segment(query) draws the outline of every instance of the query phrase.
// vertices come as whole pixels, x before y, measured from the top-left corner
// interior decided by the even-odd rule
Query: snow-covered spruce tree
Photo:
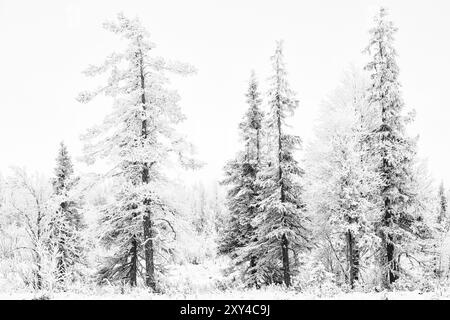
[[[240,265],[244,263],[248,264],[245,274],[247,284],[251,285],[258,284],[254,277],[257,257],[253,251],[248,249],[248,245],[256,241],[256,236],[254,227],[252,222],[258,211],[258,204],[259,188],[257,183],[257,179],[261,164],[261,135],[262,123],[264,115],[260,107],[262,101],[258,89],[258,84],[254,72],[252,72],[246,97],[247,97],[248,109],[239,125],[240,137],[243,142],[243,149],[239,151],[236,157],[225,166],[225,173],[226,177],[222,184],[231,186],[227,194],[227,204],[230,215],[227,226],[224,232],[219,249],[220,252],[228,254],[233,258],[235,264]],[[237,249],[245,249],[240,251]]]
[[[107,278],[126,282],[133,286],[137,285],[137,275],[143,275],[146,286],[156,290],[156,277],[155,272],[162,271],[163,262],[171,256],[170,239],[173,239],[174,223],[174,212],[166,199],[162,198],[159,192],[166,180],[164,170],[171,165],[175,156],[184,167],[194,167],[198,164],[188,155],[192,148],[175,130],[174,126],[185,118],[177,104],[180,98],[176,91],[166,88],[169,82],[167,71],[183,75],[191,74],[195,71],[190,65],[176,62],[168,62],[162,58],[150,55],[155,45],[149,41],[149,35],[138,18],[130,19],[119,13],[116,21],[105,23],[105,28],[117,35],[128,43],[124,52],[111,54],[100,67],[91,66],[84,73],[89,76],[109,73],[107,84],[94,91],[81,93],[78,101],[87,102],[101,94],[114,98],[114,111],[106,117],[102,125],[91,129],[84,138],[87,142],[85,147],[86,161],[91,164],[100,158],[108,158],[115,166],[110,173],[121,181],[121,188],[115,194],[116,201],[105,208],[102,220],[102,240],[108,243],[114,254],[101,271],[101,279]]]
[[[363,270],[369,270],[377,238],[373,236],[373,223],[378,216],[378,208],[371,195],[377,192],[379,180],[375,170],[375,162],[365,156],[363,141],[368,129],[374,125],[366,102],[367,80],[353,68],[353,72],[348,72],[342,84],[323,104],[319,122],[316,128],[316,139],[307,149],[306,158],[307,172],[305,176],[308,185],[305,197],[309,211],[313,213],[316,228],[315,233],[318,244],[318,256],[327,271],[338,275],[341,280],[353,287]]]
[[[298,105],[295,94],[289,87],[287,79],[287,74],[283,60],[282,42],[277,42],[275,54],[271,57],[274,73],[270,79],[270,88],[268,93],[269,113],[267,117],[267,132],[270,144],[267,163],[259,176],[260,193],[259,212],[254,220],[254,224],[257,229],[257,241],[253,244],[251,249],[258,258],[256,268],[256,274],[259,283],[283,283],[287,286],[291,286],[291,275],[295,272],[296,258],[301,250],[310,247],[310,233],[304,203],[302,197],[303,189],[299,180],[303,175],[303,171],[294,157],[294,153],[301,145],[301,138],[288,133],[288,127],[287,120],[294,112]]]
[[[55,206],[53,215],[51,215],[49,245],[57,249],[57,273],[56,278],[60,283],[68,279],[70,275],[75,273],[74,266],[78,263],[83,263],[84,258],[82,238],[80,233],[84,226],[82,213],[80,212],[81,206],[81,200],[73,191],[79,179],[73,176],[74,172],[72,163],[67,148],[64,143],[61,143],[57,158],[57,165],[55,169],[55,177],[52,182],[53,188],[53,195],[51,201]]]
[[[447,198],[445,192],[444,184],[442,181],[439,187],[438,196],[439,205],[438,208],[439,211],[438,216],[438,223],[445,224],[446,224],[448,219],[447,210],[447,206],[448,206],[447,202]]]
[[[394,35],[397,30],[391,21],[386,18],[387,13],[385,9],[381,8],[375,18],[375,27],[370,30],[370,43],[366,50],[370,54],[371,60],[366,67],[371,77],[371,84],[369,90],[369,104],[378,110],[381,124],[371,133],[369,140],[370,147],[378,161],[378,171],[382,179],[382,185],[379,191],[382,203],[382,214],[377,228],[382,241],[380,257],[384,286],[388,287],[398,279],[400,274],[400,256],[410,254],[407,244],[412,244],[416,237],[425,232],[420,213],[412,214],[410,210],[416,200],[416,195],[412,186],[414,179],[412,167],[414,158],[416,153],[415,149],[416,141],[407,136],[405,128],[408,119],[402,115],[404,104],[402,100],[398,78],[399,70],[396,61],[396,52],[393,46]]]
[[[443,180],[439,186],[437,197],[437,218],[433,219],[435,223],[434,233],[436,240],[434,244],[435,250],[434,261],[435,273],[439,279],[445,278],[443,276],[448,275],[449,268],[448,235],[450,224],[449,219],[447,213],[447,199],[445,191]],[[436,201],[436,197],[432,200]]]

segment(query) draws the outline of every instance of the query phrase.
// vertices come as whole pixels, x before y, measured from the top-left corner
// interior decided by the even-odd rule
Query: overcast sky
[[[121,43],[115,36],[102,28],[102,22],[113,18],[119,10],[130,16],[138,15],[151,33],[152,41],[156,43],[155,54],[191,63],[198,68],[198,74],[187,78],[174,79],[173,83],[182,95],[181,106],[188,119],[182,128],[197,147],[200,158],[208,164],[197,176],[201,178],[219,177],[225,161],[233,156],[237,147],[237,125],[246,107],[244,95],[251,69],[255,70],[264,90],[270,71],[269,57],[273,54],[276,39],[284,39],[285,57],[292,88],[297,91],[300,102],[293,124],[297,132],[307,141],[312,138],[312,129],[321,101],[336,87],[350,64],[362,65],[367,59],[362,52],[368,42],[368,32],[375,10],[381,4],[387,7],[397,27],[396,47],[399,54],[400,79],[406,104],[418,112],[411,131],[420,134],[419,154],[429,160],[429,167],[436,180],[444,179],[450,187],[450,105],[448,96],[450,83],[450,25],[448,0],[416,1],[325,0],[321,1],[251,1],[247,0],[127,1],[0,0],[0,172],[5,175],[10,165],[18,165],[49,174],[53,168],[59,141],[64,140],[75,158],[81,154],[79,135],[92,125],[100,122],[111,107],[110,101],[102,98],[84,106],[74,100],[78,92],[100,84],[80,74],[90,64],[98,64]]]

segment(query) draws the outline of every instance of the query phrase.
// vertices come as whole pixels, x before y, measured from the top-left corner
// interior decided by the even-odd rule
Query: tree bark
[[[387,178],[386,185],[382,192],[384,195],[384,213],[382,220],[382,225],[388,229],[392,227],[392,211],[393,209],[389,195],[385,195],[388,187],[391,183],[389,179],[390,177],[390,172],[392,168],[387,158],[387,151],[386,147],[387,141],[387,135],[390,130],[388,123],[388,116],[385,104],[382,103],[382,102],[385,97],[384,91],[381,96],[381,117],[382,134],[381,138],[382,144],[382,163],[381,172],[383,177]],[[386,263],[383,265],[385,286],[388,287],[398,279],[399,264],[395,254],[395,240],[392,234],[388,231],[382,233],[382,242],[384,245],[382,249],[384,252],[383,262]],[[378,44],[381,58],[384,58],[383,48],[380,41]],[[382,78],[381,82],[383,82]]]
[[[281,168],[282,162],[282,142],[281,119],[281,106],[279,101],[278,104],[277,122],[278,132],[278,177],[280,185],[280,200],[283,204],[285,201],[285,192],[284,188],[282,166]],[[289,287],[291,283],[290,274],[289,248],[289,242],[285,234],[283,234],[282,239],[281,247],[282,251],[283,277],[285,285]]]
[[[349,281],[351,288],[354,288],[354,283],[358,280],[359,276],[359,251],[356,246],[356,240],[351,231],[352,230],[348,230],[346,234],[347,242],[347,259],[349,266]]]
[[[36,288],[39,290],[43,289],[42,288],[42,255],[41,257],[42,251],[42,247],[39,245],[35,245],[36,251],[36,262],[37,266],[36,277]],[[43,217],[42,213],[41,213],[39,200],[36,197],[35,201],[38,208],[38,212],[36,220],[37,229],[36,236],[36,240],[37,244],[41,244],[41,221]]]
[[[388,287],[393,283],[399,278],[398,272],[399,270],[399,265],[395,253],[395,240],[392,234],[388,231],[388,232],[383,234],[382,237],[384,245],[384,263],[385,261],[384,270],[385,286]],[[392,227],[392,215],[391,210],[390,199],[386,197],[385,202],[385,213],[383,219],[383,225],[388,228]]]
[[[145,281],[146,285],[154,290],[156,289],[154,259],[154,248],[152,227],[151,212],[149,208],[150,203],[150,199],[144,199],[144,206],[146,207],[143,220],[144,242],[144,251],[146,272],[145,273]],[[144,64],[142,51],[139,48],[140,86],[142,91],[141,100],[144,112],[146,109],[145,83],[144,70]],[[143,163],[142,178],[142,184],[149,184],[149,164],[145,162]],[[141,135],[144,141],[147,137],[147,119],[142,120]]]
[[[256,157],[258,168],[260,164],[260,129],[257,129],[256,132],[256,146],[257,152]]]
[[[283,235],[282,240],[282,252],[283,272],[283,277],[285,285],[288,287],[291,285],[290,269],[289,254],[288,250],[289,248],[289,243],[287,238],[286,235]]]
[[[152,223],[149,211],[144,218],[144,234],[145,242],[144,247],[145,253],[146,279],[146,286],[156,291],[156,285],[154,271],[155,270],[154,265],[154,248],[153,244]]]
[[[256,268],[257,262],[257,258],[254,254],[252,257],[251,255],[250,262],[251,274],[254,276],[256,273],[255,266]],[[257,280],[255,278],[254,281],[253,285],[257,288],[258,288],[259,290],[260,286]]]
[[[42,288],[42,277],[41,270],[42,268],[41,263],[41,258],[40,253],[37,253],[36,257],[36,261],[37,269],[35,273],[35,287],[37,290],[41,290]]]
[[[260,130],[258,127],[256,130],[256,168],[252,171],[253,177],[252,177],[256,182],[258,172],[260,165]],[[250,268],[252,269],[251,273],[253,276],[256,272],[255,267],[256,267],[258,258],[254,255],[252,255],[250,259]],[[256,288],[260,287],[258,282],[255,278],[254,284]],[[258,194],[257,189],[253,190],[255,198],[256,196],[257,198]],[[255,242],[257,241],[256,236],[256,234],[254,235],[255,239],[252,240]],[[252,230],[255,233],[256,233],[254,227]],[[252,216],[254,216],[254,212],[252,212]],[[257,209],[253,209],[251,210],[255,210]]]
[[[393,240],[391,235],[387,235],[389,240],[386,244],[386,248],[387,262],[388,268],[387,272],[388,280],[388,284],[390,285],[396,281],[399,277],[398,273],[399,269],[399,267],[397,259],[395,255],[395,246],[392,240]]]
[[[132,247],[130,252],[131,256],[130,267],[129,277],[130,285],[131,287],[137,286],[137,258],[138,260],[137,253],[137,242],[135,238],[133,238],[132,241]]]

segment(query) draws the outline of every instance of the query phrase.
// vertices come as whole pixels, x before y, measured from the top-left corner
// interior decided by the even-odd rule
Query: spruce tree
[[[258,210],[258,201],[259,191],[257,183],[257,179],[261,164],[261,149],[263,112],[260,107],[262,100],[261,100],[257,81],[254,72],[252,72],[247,93],[246,93],[248,109],[239,125],[240,137],[244,144],[243,149],[237,154],[236,158],[228,163],[225,168],[226,179],[222,183],[231,186],[227,194],[227,204],[230,214],[229,221],[222,240],[222,244],[219,249],[223,253],[229,253],[237,265],[244,263],[248,263],[246,270],[246,282],[250,285],[257,283],[254,277],[257,257],[254,253],[246,250],[248,245],[256,240],[255,230],[252,223]]]
[[[110,160],[116,165],[109,173],[118,179],[121,185],[115,192],[116,201],[103,209],[102,228],[102,238],[112,250],[112,255],[100,272],[100,279],[111,277],[128,283],[133,286],[137,285],[137,275],[143,275],[146,286],[156,290],[156,272],[163,272],[164,262],[171,257],[174,227],[174,211],[167,200],[162,197],[159,191],[167,180],[164,171],[177,157],[182,166],[192,168],[198,165],[190,155],[192,148],[174,128],[185,118],[178,105],[180,97],[176,91],[167,88],[169,81],[167,72],[185,75],[193,73],[195,69],[187,64],[167,61],[151,54],[155,46],[149,39],[149,34],[138,18],[128,19],[123,14],[119,14],[116,21],[104,23],[105,28],[117,35],[128,44],[123,52],[111,54],[101,66],[91,66],[84,72],[88,76],[96,76],[102,74],[109,74],[107,84],[94,91],[81,93],[78,99],[82,102],[88,102],[98,95],[103,94],[114,99],[114,111],[106,117],[102,125],[94,128],[86,134],[85,159],[90,164],[104,157]]]
[[[382,204],[382,211],[381,218],[377,227],[382,244],[380,259],[384,284],[387,288],[398,279],[400,274],[400,253],[408,254],[407,243],[412,241],[412,236],[418,231],[414,224],[422,219],[415,215],[411,214],[410,207],[414,204],[416,196],[412,187],[414,179],[412,166],[415,155],[415,141],[407,136],[405,129],[406,119],[402,114],[404,106],[400,91],[399,70],[396,60],[397,53],[393,45],[394,35],[397,30],[391,21],[386,18],[387,13],[385,9],[381,8],[375,18],[375,27],[370,30],[370,43],[366,50],[371,55],[371,60],[365,68],[370,72],[371,80],[369,91],[369,102],[372,107],[377,109],[379,113],[379,124],[370,136],[370,149],[378,160],[378,171],[383,182],[379,191]]]
[[[60,282],[67,279],[69,271],[74,272],[73,267],[78,263],[83,263],[84,258],[83,245],[80,231],[84,228],[83,217],[81,211],[81,200],[73,191],[79,180],[74,174],[73,166],[66,145],[61,142],[57,158],[57,165],[55,169],[55,177],[52,182],[53,188],[53,201],[56,206],[55,211],[51,218],[50,227],[50,239],[49,243],[56,248],[57,258],[57,273],[56,277]]]
[[[447,241],[449,228],[450,227],[449,220],[447,214],[447,199],[445,191],[443,180],[439,186],[437,201],[437,217],[436,222],[435,233],[434,250],[431,252],[434,252],[433,262],[433,274],[440,278],[447,273],[449,266],[445,264],[446,258],[448,259],[447,249],[445,245]]]
[[[438,193],[439,206],[438,223],[442,224],[446,224],[448,219],[447,212],[447,198],[445,192],[444,184],[445,183],[441,182]]]
[[[282,44],[280,40],[277,44],[275,53],[271,58],[273,70],[273,74],[270,79],[270,88],[268,94],[270,110],[267,119],[267,132],[269,139],[268,158],[263,171],[259,176],[260,194],[258,205],[259,213],[254,220],[257,231],[257,240],[252,249],[258,257],[256,268],[258,278],[260,283],[283,282],[287,286],[291,286],[291,277],[295,270],[293,260],[299,251],[308,247],[310,241],[308,223],[308,219],[305,213],[305,205],[302,198],[303,189],[300,182],[303,172],[294,156],[294,152],[301,146],[301,138],[288,132],[287,120],[298,106],[298,102],[295,98],[295,93],[288,87],[287,74],[283,60]]]

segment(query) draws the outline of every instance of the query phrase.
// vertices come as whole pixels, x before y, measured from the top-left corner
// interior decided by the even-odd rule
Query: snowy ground
[[[159,300],[163,299],[212,300],[220,299],[225,300],[243,299],[252,300],[270,300],[274,299],[289,300],[318,299],[361,300],[396,300],[400,299],[415,300],[432,300],[441,299],[450,300],[450,289],[433,292],[422,293],[418,291],[414,291],[366,293],[362,292],[342,293],[308,293],[274,287],[260,289],[244,290],[238,288],[221,290],[220,284],[225,281],[222,271],[226,261],[220,260],[213,260],[198,265],[190,264],[174,267],[169,270],[167,286],[171,289],[165,294],[153,294],[142,288],[133,289],[110,286],[96,287],[88,291],[82,288],[76,288],[67,293],[31,292],[0,293],[0,300],[17,299],[48,299],[65,300],[70,299],[83,300],[87,299],[102,300],[108,299],[119,300]]]
[[[166,300],[266,300],[450,300],[450,292],[441,295],[436,293],[402,292],[372,293],[354,293],[340,294],[333,296],[324,296],[320,297],[306,294],[291,292],[284,292],[276,290],[248,291],[232,291],[188,294],[158,295],[147,293],[141,290],[136,291],[124,294],[105,292],[101,294],[85,294],[63,293],[51,294],[53,295],[30,293],[0,294],[0,300],[19,300],[40,299],[67,300]]]

